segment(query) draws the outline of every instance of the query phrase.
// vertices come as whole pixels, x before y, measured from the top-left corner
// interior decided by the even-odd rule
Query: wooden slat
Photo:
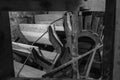
[[[78,22],[79,26],[79,32],[80,34],[81,30],[83,30],[83,17],[82,12],[79,12],[79,24]]]
[[[42,20],[42,23],[44,21],[48,21],[50,23],[57,19],[61,18],[63,15],[64,14],[41,14],[39,15],[35,15],[35,22],[36,24],[40,24]],[[62,22],[62,20],[59,21],[54,24],[58,25],[62,25],[63,20]]]
[[[34,68],[27,65],[26,64],[20,74],[20,77],[27,77],[31,78],[29,77],[34,78],[41,78],[42,74],[43,75],[47,73],[44,71],[39,70]],[[19,71],[23,64],[18,62],[14,61],[14,65],[15,75],[17,75],[18,71]]]
[[[49,25],[50,24],[19,24],[20,28],[20,29],[22,33],[28,41],[33,42],[37,40],[44,32],[46,32]],[[50,45],[52,45],[50,41],[49,42],[49,37],[47,32],[41,39],[36,42],[38,43],[42,43]],[[55,26],[56,31],[63,31],[64,30],[62,26]]]
[[[12,47],[14,51],[21,55],[27,56],[27,55],[32,53],[27,49],[33,48],[37,51],[40,56],[41,56],[40,52],[39,53],[39,48],[37,46],[33,46],[25,44],[20,43],[12,42]],[[51,52],[43,50],[40,51],[43,53],[44,54],[42,54],[46,60],[47,59],[54,60],[54,59],[57,54],[56,52]]]
[[[92,26],[92,30],[97,33],[98,25],[99,25],[100,17],[95,16],[93,17]]]
[[[37,40],[43,33],[39,32],[40,33],[32,32],[28,32],[22,31],[22,33],[29,42],[33,42]],[[49,42],[49,37],[47,32],[43,37],[36,42],[36,43],[40,43],[50,45],[52,45],[50,41]]]
[[[92,15],[87,15],[86,17],[85,15],[84,27],[86,30],[91,30],[92,17]]]
[[[31,54],[30,49],[31,48],[35,48],[38,53],[39,53],[39,50],[37,46],[33,46],[25,44],[14,42],[12,42],[12,48],[13,50],[17,50],[25,53]]]
[[[19,24],[20,30],[23,31],[37,32],[45,32],[49,26],[49,24]],[[63,26],[55,26],[55,29],[58,31],[63,31],[64,30]]]
[[[64,15],[62,14],[42,14],[38,15],[35,15],[35,20],[36,22],[41,21],[53,21],[57,19],[62,17]]]
[[[105,27],[103,24],[103,17],[100,17],[99,24],[98,25],[97,32],[100,36],[100,38],[103,34],[103,31]]]

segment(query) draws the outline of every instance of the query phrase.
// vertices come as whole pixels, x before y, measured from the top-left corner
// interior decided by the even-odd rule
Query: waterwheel
[[[43,76],[43,77],[58,78],[72,78],[74,73],[73,72],[72,62],[73,56],[72,54],[75,51],[77,53],[76,58],[79,56],[82,56],[94,48],[96,48],[97,45],[103,45],[103,37],[104,39],[103,31],[104,27],[103,22],[103,14],[105,13],[99,12],[79,12],[76,18],[78,19],[72,19],[73,15],[71,12],[67,12],[64,16],[64,21],[63,23],[66,40],[64,41],[67,43],[63,43],[63,45],[61,48],[59,45],[55,44],[55,40],[50,39],[51,41],[57,49],[61,56],[60,56],[56,62],[56,63],[52,70]],[[102,56],[103,52],[102,48],[100,48],[95,51],[89,52],[91,53],[83,57],[78,59],[78,72],[80,77],[83,78],[92,78],[97,79],[101,78],[102,72],[101,68],[102,60]],[[76,42],[77,42],[75,46],[75,50],[71,47],[75,41]],[[75,26],[77,25],[76,29],[72,27]],[[74,33],[77,37],[75,39]],[[50,32],[49,34],[51,34]],[[62,41],[61,42],[62,44]],[[72,51],[73,49],[73,52]]]

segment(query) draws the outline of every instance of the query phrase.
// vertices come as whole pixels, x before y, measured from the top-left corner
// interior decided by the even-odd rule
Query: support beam
[[[106,0],[106,9],[104,19],[105,23],[104,21],[105,26],[104,31],[104,37],[103,44],[104,42],[103,53],[103,61],[102,59],[103,63],[102,62],[103,65],[103,72],[102,77],[103,75],[103,80],[112,80],[113,71],[113,67],[114,53],[114,39],[115,25],[115,14],[116,4],[116,0]]]
[[[120,80],[120,0],[116,0],[116,17],[115,21],[116,19],[115,24],[115,37],[114,50],[114,62],[113,75],[113,80]]]
[[[14,75],[13,63],[12,50],[11,40],[10,31],[9,16],[7,11],[0,11],[0,80],[4,79],[5,80],[4,78],[13,77]]]

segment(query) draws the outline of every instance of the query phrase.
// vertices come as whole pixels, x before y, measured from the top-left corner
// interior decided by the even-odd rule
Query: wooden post
[[[83,24],[79,22],[79,13],[80,7],[84,7],[83,2],[83,0],[79,0],[79,5],[75,7],[74,11],[73,9],[72,20],[72,30],[71,34],[72,32],[71,37],[71,51],[72,59],[75,59],[78,55],[78,37],[79,31],[79,27],[82,27],[78,25]],[[80,79],[79,69],[78,65],[78,61],[74,62],[73,63],[73,79]]]
[[[7,80],[4,78],[13,77],[14,77],[14,71],[13,64],[12,49],[11,40],[10,31],[9,16],[7,11],[2,11],[4,12],[0,12],[0,80]]]
[[[120,0],[116,0],[116,7],[115,5],[116,9],[116,16],[115,16],[116,18],[115,21],[116,19],[115,24],[115,36],[114,49],[114,61],[113,74],[113,80],[120,80]]]
[[[104,19],[105,23],[104,21],[105,26],[104,31],[104,36],[103,45],[104,43],[103,52],[103,61],[102,59],[103,71],[102,70],[103,74],[102,75],[103,79],[101,80],[112,80],[113,71],[113,67],[114,53],[114,39],[115,25],[115,14],[116,4],[116,0],[110,0],[106,0],[106,7],[105,11],[106,9]],[[116,80],[118,79],[113,79]],[[117,15],[116,17],[118,17]],[[120,0],[117,0],[118,1]]]
[[[72,26],[72,30],[71,41],[71,45],[72,43],[71,48],[72,50],[71,51],[72,59],[75,59],[78,55],[78,31],[79,33],[78,29],[79,31],[78,26],[79,28],[78,23],[79,23],[78,20],[78,13],[77,10],[74,14],[73,12],[72,19],[72,24],[73,22]],[[78,61],[74,62],[73,63],[73,78],[75,79],[79,79],[80,78],[79,75],[80,77],[79,72],[78,65]]]

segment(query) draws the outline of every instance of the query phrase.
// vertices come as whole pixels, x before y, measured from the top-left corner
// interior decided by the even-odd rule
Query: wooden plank
[[[20,29],[22,33],[28,41],[33,42],[37,40],[44,32],[46,32],[49,25],[50,24],[20,24],[19,27],[20,25]],[[37,43],[41,43],[45,44],[52,45],[50,41],[49,42],[49,37],[47,32],[41,39],[37,41]],[[64,30],[62,26],[57,26],[55,27],[56,31],[63,31]]]
[[[48,24],[56,20],[57,19],[61,18],[62,16],[63,18],[63,14],[42,14],[38,15],[35,15],[35,22],[36,24],[40,24],[42,20],[42,23],[44,21],[48,21]],[[58,20],[55,24],[59,26],[62,25],[64,24],[62,24],[63,22],[61,19],[59,22]]]
[[[17,53],[21,55],[27,56],[29,56],[27,55],[32,53],[27,49],[33,48],[38,52],[39,56],[42,56],[43,55],[45,59],[54,60],[54,59],[57,54],[56,52],[51,52],[43,50],[40,51],[44,54],[41,55],[39,51],[39,48],[37,46],[33,46],[25,44],[20,43],[12,42],[12,46],[13,50],[17,52]]]
[[[43,75],[47,73],[44,71],[39,70],[35,68],[31,67],[27,65],[26,64],[20,74],[20,77],[24,77],[33,78],[41,78],[42,74]],[[18,72],[19,71],[23,64],[18,62],[14,61],[14,65],[15,75],[16,76]]]
[[[13,50],[17,50],[28,54],[31,54],[30,49],[31,48],[35,48],[38,53],[39,53],[39,50],[37,46],[33,46],[25,44],[14,42],[12,42],[12,48]]]
[[[19,24],[20,30],[23,31],[37,32],[45,32],[49,26],[49,24]],[[64,30],[63,26],[55,26],[56,31],[64,31]]]
[[[57,19],[62,17],[64,15],[62,14],[42,14],[38,15],[35,15],[35,20],[36,22],[41,21],[53,21]]]

